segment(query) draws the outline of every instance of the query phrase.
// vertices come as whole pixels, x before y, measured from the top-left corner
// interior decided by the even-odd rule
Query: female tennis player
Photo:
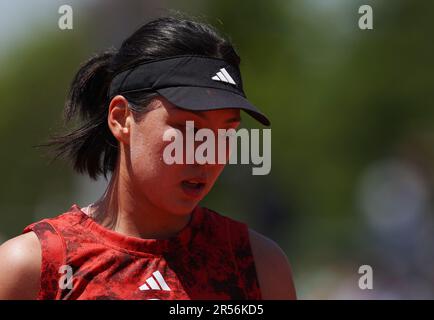
[[[82,209],[74,203],[65,213],[33,223],[25,228],[23,233],[0,246],[0,299],[292,299],[296,297],[289,263],[283,251],[271,240],[248,228],[245,224],[198,205],[199,201],[209,192],[223,169],[225,164],[166,164],[163,158],[164,148],[170,143],[162,138],[167,130],[176,129],[185,133],[186,121],[193,121],[196,129],[208,128],[217,134],[218,129],[236,129],[240,122],[241,109],[265,125],[269,124],[268,118],[245,98],[239,67],[240,59],[230,42],[222,37],[209,25],[183,18],[163,17],[145,24],[123,42],[119,50],[109,51],[92,58],[81,66],[72,83],[65,107],[66,120],[80,119],[80,126],[50,142],[58,153],[68,158],[76,171],[86,173],[93,178],[110,175],[109,187],[100,199]]]

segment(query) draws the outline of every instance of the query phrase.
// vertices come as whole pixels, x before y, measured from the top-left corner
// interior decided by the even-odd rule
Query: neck
[[[111,179],[108,187],[103,197],[94,204],[90,214],[95,217],[100,224],[119,233],[129,236],[147,239],[163,239],[168,238],[176,234],[187,225],[191,215],[176,215],[162,210],[155,206],[144,196],[132,187],[132,184],[128,176],[124,176],[120,170],[116,170]]]

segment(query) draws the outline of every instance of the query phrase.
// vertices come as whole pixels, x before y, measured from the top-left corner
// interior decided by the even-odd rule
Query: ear
[[[131,127],[132,122],[134,121],[132,113],[128,106],[128,102],[122,95],[116,95],[111,101],[109,106],[108,119],[108,125],[112,133],[117,140],[126,144],[129,144],[129,140]]]

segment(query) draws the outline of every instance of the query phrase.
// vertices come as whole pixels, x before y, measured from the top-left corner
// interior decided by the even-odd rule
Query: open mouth
[[[198,180],[192,179],[190,180],[184,180],[181,182],[182,188],[186,194],[193,197],[197,197],[200,196],[205,187],[205,183]]]

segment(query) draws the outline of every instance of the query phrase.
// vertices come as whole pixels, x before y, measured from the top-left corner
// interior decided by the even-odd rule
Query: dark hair
[[[108,90],[111,80],[116,73],[143,61],[187,54],[201,55],[223,59],[238,67],[240,63],[240,59],[230,41],[218,34],[213,27],[204,23],[188,19],[173,17],[162,17],[147,23],[141,27],[123,42],[119,50],[109,50],[93,57],[83,64],[73,79],[65,105],[64,114],[65,122],[70,123],[75,118],[79,118],[79,127],[63,135],[52,138],[47,145],[53,148],[55,152],[55,158],[64,157],[71,161],[75,170],[81,173],[87,173],[93,180],[102,174],[107,178],[107,174],[115,169],[118,155],[118,142],[114,137],[109,129],[107,122],[109,101]],[[144,112],[147,105],[158,94],[154,92],[141,92],[132,94],[123,94],[130,103],[130,107],[135,113],[140,114]]]

